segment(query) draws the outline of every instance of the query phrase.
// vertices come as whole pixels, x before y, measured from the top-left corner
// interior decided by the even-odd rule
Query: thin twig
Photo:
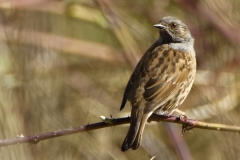
[[[37,134],[30,136],[24,136],[22,135],[15,138],[10,139],[6,139],[0,140],[0,147],[5,146],[16,144],[25,143],[36,144],[41,141],[44,140],[57,137],[69,135],[76,133],[89,131],[98,129],[103,128],[110,127],[118,125],[126,124],[130,123],[130,117],[125,117],[123,118],[118,118],[108,119],[108,123],[104,122],[100,122],[83,126],[73,127],[75,128],[69,128],[61,130],[45,133],[41,134]],[[214,123],[210,123],[186,118],[183,121],[181,118],[173,116],[166,116],[154,114],[149,118],[149,122],[154,121],[161,121],[174,123],[183,124],[183,126],[192,126],[189,128],[184,128],[182,129],[186,130],[194,128],[199,128],[203,129],[221,131],[236,132],[240,132],[240,127],[238,126],[233,126],[221,124]]]

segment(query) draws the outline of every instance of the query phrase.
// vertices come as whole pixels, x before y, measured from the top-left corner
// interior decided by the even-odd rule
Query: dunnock
[[[195,52],[193,47],[194,41],[188,28],[186,25],[176,18],[172,17],[164,17],[153,27],[159,28],[160,37],[146,52],[140,60],[131,76],[124,93],[120,111],[124,108],[127,100],[129,100],[132,106],[131,115],[131,122],[129,130],[120,150],[125,151],[131,148],[135,150],[139,147],[142,138],[142,134],[147,120],[153,112],[164,115],[170,115],[183,103],[191,88],[195,77],[196,67]]]

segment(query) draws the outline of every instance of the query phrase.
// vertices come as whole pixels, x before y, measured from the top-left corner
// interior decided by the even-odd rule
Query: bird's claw
[[[185,115],[181,115],[179,116],[180,122],[183,122],[182,127],[182,134],[186,133],[185,132],[185,131],[189,131],[194,128],[195,125],[192,123],[188,122],[187,116]]]

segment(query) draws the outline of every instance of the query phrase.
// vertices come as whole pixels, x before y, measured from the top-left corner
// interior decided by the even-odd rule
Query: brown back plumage
[[[196,69],[195,51],[189,47],[194,43],[188,45],[187,38],[183,37],[183,41],[184,45],[180,45],[173,43],[174,41],[170,38],[165,39],[162,37],[156,42],[149,49],[143,56],[136,67],[126,87],[121,107],[123,109],[127,99],[131,102],[132,107],[130,128],[122,146],[122,151],[126,151],[130,148],[135,149],[139,147],[145,124],[150,115],[154,112],[162,114],[170,114],[180,105],[181,105],[191,89],[194,80]],[[164,23],[172,25],[172,21],[168,22],[165,18]],[[179,38],[175,34],[175,38],[179,44]],[[184,24],[184,32],[188,33],[185,26]],[[166,35],[164,27],[164,31],[160,30],[160,35],[162,31]],[[181,29],[178,33],[182,36]],[[172,41],[172,43],[167,43],[168,41]]]

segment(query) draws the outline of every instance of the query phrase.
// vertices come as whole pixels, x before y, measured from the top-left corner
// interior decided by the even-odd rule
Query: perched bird
[[[158,40],[150,47],[142,57],[131,76],[125,89],[120,110],[124,108],[127,100],[131,102],[132,107],[131,114],[131,122],[129,130],[120,150],[125,151],[131,148],[135,150],[139,147],[141,141],[144,128],[148,118],[154,113],[165,115],[170,115],[183,103],[191,88],[195,77],[196,67],[195,51],[193,47],[194,41],[187,26],[177,18],[168,16],[161,19],[158,24],[154,25],[154,27],[159,28],[160,35]]]

